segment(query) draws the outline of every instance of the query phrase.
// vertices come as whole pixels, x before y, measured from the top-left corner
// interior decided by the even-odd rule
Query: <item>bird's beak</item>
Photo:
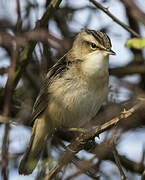
[[[116,54],[113,50],[109,49],[107,49],[106,52],[107,54],[112,55],[116,55]]]

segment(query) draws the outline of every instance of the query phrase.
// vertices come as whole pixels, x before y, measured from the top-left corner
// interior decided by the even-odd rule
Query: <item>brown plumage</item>
[[[39,94],[34,105],[32,114],[34,123],[30,140],[26,150],[20,164],[19,173],[26,175],[32,173],[36,166],[38,162],[41,152],[48,140],[56,129],[62,127],[82,127],[85,123],[93,118],[96,114],[100,108],[106,97],[108,92],[108,80],[109,76],[108,71],[108,54],[115,54],[111,49],[111,43],[109,37],[104,33],[97,31],[89,30],[84,28],[78,35],[75,41],[74,41],[72,49],[53,66],[49,71],[44,81]]]

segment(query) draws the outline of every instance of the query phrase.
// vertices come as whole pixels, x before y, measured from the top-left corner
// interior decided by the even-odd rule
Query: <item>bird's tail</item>
[[[41,154],[41,152],[47,141],[49,134],[51,135],[50,131],[49,133],[48,130],[48,126],[43,118],[37,118],[34,123],[30,140],[26,150],[20,164],[19,169],[19,174],[23,174],[26,175],[31,174],[37,165],[38,162]]]

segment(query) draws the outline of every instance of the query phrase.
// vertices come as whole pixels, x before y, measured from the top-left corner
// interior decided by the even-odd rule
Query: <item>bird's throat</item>
[[[82,63],[82,70],[86,75],[87,76],[93,78],[93,77],[95,78],[99,77],[98,78],[108,75],[108,63],[109,65],[108,57],[101,53],[95,54],[97,53],[92,53],[94,54],[89,54],[89,55],[85,57],[84,61]]]

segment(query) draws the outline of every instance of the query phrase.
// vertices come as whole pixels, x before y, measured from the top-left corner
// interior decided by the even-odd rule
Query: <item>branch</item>
[[[142,9],[139,9],[135,3],[134,4],[133,0],[126,0],[128,1],[124,0],[121,0],[126,7],[130,12],[132,15],[136,20],[141,22],[141,23],[145,25],[145,13],[140,10]]]
[[[16,0],[17,6],[17,17],[18,15],[17,20],[16,28],[17,32],[21,32],[22,24],[21,12],[20,7],[20,0]]]
[[[115,162],[115,161],[112,151],[112,139],[107,139],[100,143],[95,145],[93,148],[91,146],[91,150],[87,151],[90,153],[94,154],[97,159],[99,159],[99,161],[95,164],[95,168],[96,167],[100,168],[99,167],[100,162],[105,160]],[[124,169],[125,167],[126,171],[130,171],[134,173],[142,174],[145,168],[144,162],[143,161],[137,162],[133,161],[129,159],[124,155],[122,155],[118,154],[118,157],[120,162]]]
[[[118,153],[115,147],[115,145],[113,142],[113,153],[115,161],[120,173],[121,179],[122,180],[126,180],[126,177],[123,170],[121,163],[119,158]]]
[[[13,42],[15,41],[17,45],[22,46],[26,46],[28,41],[28,43],[31,41],[35,41],[48,42],[50,40],[49,44],[55,48],[57,48],[50,42],[53,41],[58,44],[57,47],[60,44],[62,46],[66,49],[70,46],[69,45],[66,40],[63,40],[58,38],[51,34],[47,31],[43,29],[37,29],[37,31],[33,31],[22,33],[18,35],[12,36],[14,35],[12,35],[7,32],[0,32],[0,45],[7,47],[11,47]]]
[[[145,104],[145,99],[141,100],[135,105],[127,111],[124,110],[120,115],[119,117],[114,118],[108,122],[97,128],[93,130],[86,133],[83,133],[78,137],[69,145],[67,146],[66,150],[61,157],[61,158],[56,166],[50,170],[48,174],[46,175],[45,180],[49,180],[53,178],[61,169],[61,168],[72,160],[76,153],[83,149],[87,141],[94,138],[99,136],[99,134],[109,129],[115,125],[123,119],[125,119],[132,115],[132,114],[142,106]]]
[[[115,75],[119,77],[121,77],[127,75],[139,73],[137,74],[143,74],[144,76],[145,72],[145,65],[130,65],[125,67],[121,67],[113,68],[109,69],[109,71],[111,75]]]
[[[11,62],[11,66],[10,66],[8,74],[8,78],[5,89],[5,95],[3,113],[3,118],[4,116],[6,121],[7,119],[10,114],[10,109],[13,92],[14,86],[14,75],[16,67],[16,65],[18,54],[18,47],[16,47],[13,51]],[[3,140],[2,149],[2,154],[1,152],[2,158],[2,168],[1,173],[4,180],[7,180],[8,178],[8,172],[7,168],[8,164],[8,153],[9,137],[9,131],[10,127],[8,123],[6,124],[5,125],[5,131]]]
[[[16,84],[17,85],[22,73],[27,65],[28,63],[28,59],[31,58],[32,53],[37,43],[35,40],[35,42],[29,41],[28,46],[23,49],[22,54],[19,60],[19,64],[20,63],[16,73],[15,72],[14,84],[16,88]],[[45,28],[47,26],[48,22],[48,21],[54,12],[55,12],[56,8],[58,8],[62,0],[51,0],[51,1],[48,6],[45,13],[44,14],[40,20],[38,21],[37,22],[35,26],[34,30],[36,30],[40,28]]]
[[[134,36],[140,38],[141,36],[128,26],[122,22],[118,19],[111,13],[109,12],[111,11],[107,10],[109,9],[104,7],[96,1],[94,0],[88,0],[91,2],[98,8],[100,9],[105,13],[113,20],[118,24],[128,31],[129,32]]]

